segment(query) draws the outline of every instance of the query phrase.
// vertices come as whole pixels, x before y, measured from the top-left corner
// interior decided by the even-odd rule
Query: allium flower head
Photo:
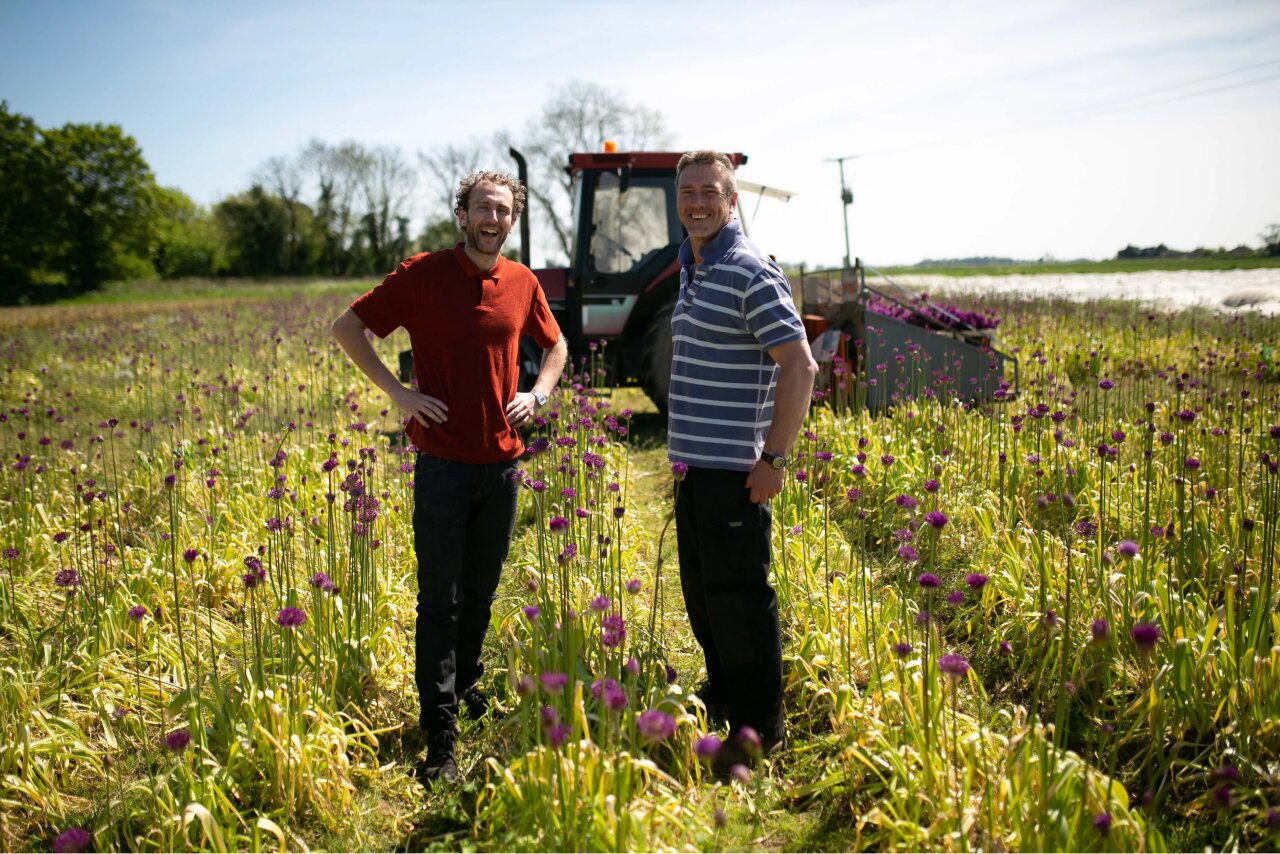
[[[963,590],[953,590],[947,594],[946,601],[952,605],[961,605],[964,601],[964,594]]]
[[[557,749],[563,745],[571,731],[568,725],[561,723],[548,728],[546,733],[547,735],[548,743],[553,749]]]
[[[75,569],[69,568],[65,568],[58,571],[55,576],[54,581],[57,586],[65,589],[72,590],[81,586],[82,582],[80,574]]]
[[[568,677],[565,673],[556,671],[548,671],[542,673],[539,677],[543,690],[549,693],[555,693],[560,692],[564,688],[568,681]]]
[[[722,745],[722,740],[716,735],[710,733],[699,738],[694,745],[695,754],[702,759],[712,759],[720,749]]]
[[[164,738],[164,742],[167,749],[173,752],[180,752],[186,749],[189,745],[191,741],[191,734],[189,730],[183,728],[167,733]]]
[[[1131,627],[1130,634],[1136,648],[1144,655],[1150,654],[1154,649],[1161,635],[1159,627],[1154,624],[1144,622],[1140,622]]]
[[[135,622],[141,622],[143,618],[147,615],[148,611],[145,606],[139,604],[128,609],[127,615],[129,619]]]
[[[533,621],[537,619],[540,614],[540,608],[536,605],[527,605],[522,607],[522,611],[528,620]]]
[[[933,573],[925,572],[918,577],[918,583],[921,588],[926,589],[933,589],[938,587],[940,583],[939,577]]]
[[[1094,620],[1090,625],[1090,629],[1093,641],[1097,643],[1105,643],[1110,637],[1110,627],[1108,621],[1101,617]]]
[[[553,516],[549,522],[549,527],[551,531],[560,532],[566,530],[568,526],[568,521],[565,517],[559,516]]]
[[[668,713],[654,709],[649,709],[639,715],[636,722],[637,730],[645,740],[655,743],[663,741],[674,734],[676,725],[673,717]]]
[[[607,611],[611,605],[611,601],[608,596],[600,595],[591,600],[589,606],[592,611],[599,612]]]
[[[939,657],[937,664],[940,672],[954,680],[958,680],[966,675],[970,668],[968,661],[962,656],[952,653]]]
[[[1105,836],[1109,834],[1113,820],[1111,814],[1104,812],[1096,814],[1092,822],[1093,825],[1100,835]]]
[[[279,626],[286,628],[294,628],[305,624],[306,620],[306,614],[302,609],[295,607],[285,607],[278,612],[276,616],[276,621]]]
[[[913,647],[911,643],[904,641],[896,643],[893,647],[893,650],[896,656],[900,658],[904,658],[911,654]]]
[[[946,525],[948,520],[945,514],[940,511],[934,510],[925,514],[924,518],[926,523],[935,529],[940,530]]]
[[[683,462],[674,462],[671,466],[671,470],[675,480],[678,482],[683,480],[687,475],[689,466]]]
[[[58,834],[53,843],[52,852],[66,852],[72,854],[85,851],[91,844],[91,835],[81,827],[69,827]]]
[[[1139,555],[1139,548],[1137,543],[1131,540],[1122,540],[1117,544],[1116,549],[1117,553],[1126,558],[1131,559]]]
[[[897,557],[907,563],[913,563],[919,559],[919,554],[915,548],[904,543],[897,551]]]
[[[981,591],[989,581],[988,575],[980,573],[969,573],[965,579],[966,583],[970,588],[976,592]]]
[[[643,580],[632,578],[625,583],[625,589],[630,594],[637,594],[643,587]]]
[[[911,496],[904,494],[900,494],[895,498],[895,502],[898,507],[909,511],[915,509],[919,504],[918,500]]]

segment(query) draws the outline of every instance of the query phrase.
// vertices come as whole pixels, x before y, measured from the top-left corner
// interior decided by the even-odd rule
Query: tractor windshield
[[[644,179],[632,179],[625,192],[620,192],[619,176],[609,172],[598,173],[594,201],[590,251],[596,272],[604,274],[628,273],[636,270],[672,242],[669,231],[667,192],[670,180],[648,182]]]

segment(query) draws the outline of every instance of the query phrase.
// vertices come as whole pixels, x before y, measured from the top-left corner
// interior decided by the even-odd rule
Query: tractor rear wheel
[[[667,413],[673,345],[672,339],[671,320],[677,297],[673,294],[654,314],[649,324],[642,353],[642,365],[644,372],[641,386],[663,416]]]

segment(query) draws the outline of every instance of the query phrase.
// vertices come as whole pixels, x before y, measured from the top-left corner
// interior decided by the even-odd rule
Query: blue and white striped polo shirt
[[[759,457],[771,419],[777,366],[766,350],[805,337],[803,325],[791,297],[789,284],[778,265],[744,235],[738,221],[732,220],[702,250],[703,264],[695,264],[689,239],[678,250],[681,267],[679,297],[672,317],[673,357],[669,401],[668,459],[696,467],[750,471]]]

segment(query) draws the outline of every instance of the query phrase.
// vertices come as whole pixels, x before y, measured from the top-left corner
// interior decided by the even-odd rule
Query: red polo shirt
[[[428,419],[429,429],[411,418],[406,432],[419,451],[464,463],[491,463],[515,459],[524,449],[519,432],[506,421],[505,408],[516,392],[519,372],[518,345],[521,334],[529,334],[544,350],[556,344],[561,334],[536,277],[527,267],[500,257],[492,270],[480,271],[458,243],[454,250],[413,256],[351,305],[353,312],[381,339],[402,326],[407,330],[413,351],[413,367],[420,391],[446,402],[448,420],[442,425]]]

